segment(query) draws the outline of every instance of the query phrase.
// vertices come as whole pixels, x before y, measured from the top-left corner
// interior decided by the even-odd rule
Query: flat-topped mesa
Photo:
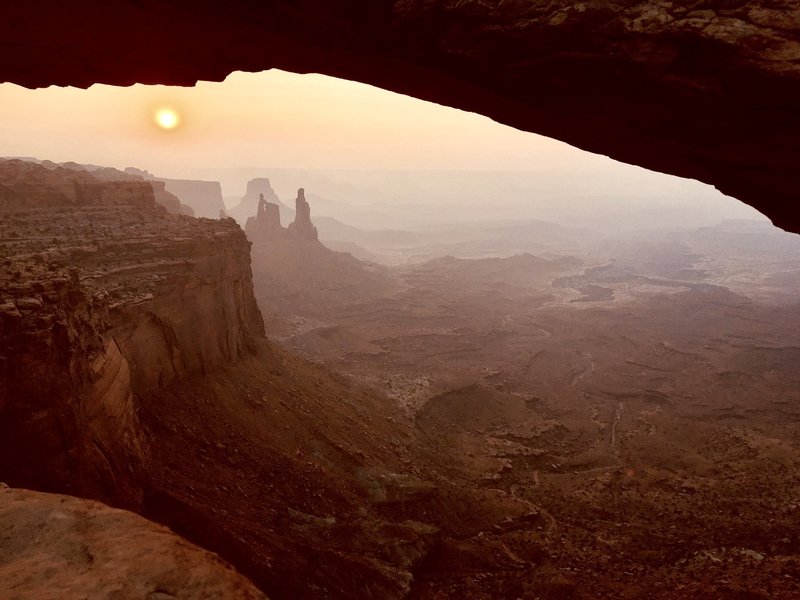
[[[257,212],[255,216],[248,217],[245,227],[245,231],[249,239],[254,242],[267,239],[272,239],[284,235],[286,231],[282,226],[280,222],[280,214],[279,205],[266,201],[263,193],[260,193]]]
[[[156,203],[162,206],[171,214],[181,214],[194,217],[196,213],[191,206],[182,202],[180,198],[165,189],[165,181],[153,180],[149,182],[153,189]]]
[[[254,198],[258,197],[260,201],[261,196],[265,195],[268,200],[277,200],[277,196],[273,189],[269,178],[256,177],[248,181],[246,188],[246,193],[242,200],[251,202]]]
[[[318,236],[317,230],[311,221],[310,214],[310,206],[305,198],[304,192],[304,188],[299,188],[295,204],[296,213],[294,222],[288,226],[289,233],[298,237],[312,241],[318,241]]]
[[[131,177],[140,178],[151,183],[156,195],[156,202],[164,206],[169,213],[201,217],[212,218],[216,217],[215,209],[223,206],[220,183],[216,182],[165,179],[156,177],[148,171],[134,167],[126,167],[123,173]],[[98,176],[98,172],[93,170],[92,175]],[[103,169],[104,172],[111,169]]]
[[[179,198],[181,202],[192,209],[194,216],[214,219],[218,218],[220,210],[224,210],[224,205],[220,183],[216,181],[188,180],[160,178],[154,178],[152,183],[162,182],[165,187],[166,192],[170,193]]]

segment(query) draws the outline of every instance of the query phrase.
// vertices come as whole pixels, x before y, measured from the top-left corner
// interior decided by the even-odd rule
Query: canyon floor
[[[800,395],[800,313],[795,288],[800,246],[789,235],[748,223],[728,223],[717,227],[615,241],[576,255],[560,255],[558,246],[543,254],[468,259],[447,257],[393,269],[363,266],[348,278],[316,276],[314,300],[307,300],[280,284],[287,271],[287,256],[254,249],[254,284],[266,321],[267,333],[289,349],[390,397],[412,423],[412,434],[439,482],[508,499],[495,507],[491,527],[461,527],[444,533],[414,573],[411,598],[792,598],[800,595]],[[306,264],[351,260],[307,247],[295,255]],[[326,257],[311,261],[306,256],[317,251]]]
[[[507,253],[514,240],[503,232],[502,257],[490,237],[457,242],[460,255],[429,258],[430,246],[403,250],[423,259],[393,267],[360,261],[319,244],[306,207],[301,238],[279,228],[279,236],[250,240],[233,220],[186,217],[175,198],[160,203],[149,181],[111,170],[101,178],[79,170],[5,160],[0,166],[0,477],[9,486],[89,498],[136,512],[223,558],[188,552],[179,561],[231,574],[231,586],[251,594],[227,562],[273,599],[797,598],[800,593],[800,306],[800,243],[761,223],[733,222],[710,228],[627,234],[609,238],[552,227],[559,235],[536,239],[536,252]],[[126,586],[123,568],[86,559],[79,526],[57,525],[77,538],[37,569],[69,582],[109,565],[103,585]],[[24,576],[11,560],[27,534],[15,522],[16,507],[37,498],[17,490],[0,494],[0,512],[11,514],[0,531],[0,570]],[[142,584],[152,593],[192,597],[194,587],[151,579],[164,573],[155,569]],[[59,512],[46,502],[25,522],[58,521]]]

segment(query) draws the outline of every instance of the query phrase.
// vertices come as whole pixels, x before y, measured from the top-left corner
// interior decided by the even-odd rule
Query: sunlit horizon
[[[247,179],[281,169],[308,172],[421,172],[435,184],[408,185],[403,177],[389,178],[385,186],[368,175],[353,180],[371,179],[369,189],[340,200],[381,203],[389,200],[440,203],[487,202],[521,206],[529,213],[538,206],[580,199],[589,208],[604,197],[631,205],[656,198],[721,214],[756,215],[754,210],[724,196],[707,184],[654,172],[572,147],[563,142],[500,124],[485,117],[358,83],[316,74],[303,75],[274,70],[257,73],[234,72],[223,82],[200,82],[194,87],[149,86],[138,84],[127,88],[99,85],[84,89],[55,87],[31,90],[11,84],[0,84],[0,154],[5,155],[124,168],[137,167],[160,177],[220,180],[224,196],[242,196]],[[512,174],[511,179],[527,179],[524,186],[484,182],[477,190],[469,182],[476,177],[457,177],[458,172]],[[277,183],[286,189],[299,183],[292,179]],[[440,175],[453,172],[452,183]],[[383,189],[398,184],[398,193]],[[346,183],[342,173],[332,178]]]

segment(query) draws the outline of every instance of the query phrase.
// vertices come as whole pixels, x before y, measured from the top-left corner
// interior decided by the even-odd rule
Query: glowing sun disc
[[[155,121],[157,125],[163,129],[168,130],[174,129],[179,124],[180,120],[178,113],[174,110],[169,108],[163,108],[156,111],[155,116]]]

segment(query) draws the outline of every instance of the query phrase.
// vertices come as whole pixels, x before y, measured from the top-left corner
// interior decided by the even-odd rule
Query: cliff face
[[[112,182],[134,181],[147,180],[153,188],[155,202],[166,209],[169,214],[181,214],[189,216],[195,216],[191,207],[181,202],[179,198],[166,190],[163,182],[154,180],[150,174],[146,171],[134,168],[126,168],[124,172],[113,168],[87,164],[82,164],[71,161],[56,163],[48,160],[26,159],[26,161],[38,164],[50,170],[61,168],[87,173],[97,180]]]
[[[135,479],[148,454],[136,413],[135,398],[167,384],[180,374],[203,373],[241,357],[264,328],[253,296],[248,241],[232,220],[210,221],[172,215],[156,204],[152,185],[143,181],[100,181],[85,173],[64,169],[49,170],[31,163],[0,161],[0,242],[3,259],[0,265],[0,479],[17,485],[70,491],[135,504],[138,493]]]
[[[412,432],[403,410],[380,395],[271,346],[263,336],[264,326],[253,295],[248,240],[232,219],[208,220],[169,214],[157,204],[149,181],[99,181],[83,171],[44,167],[15,161],[0,161],[0,479],[14,486],[90,497],[140,512],[223,556],[270,594],[286,598],[406,598],[411,591],[412,571],[436,542],[437,528],[415,519],[441,509],[435,487],[409,466],[424,464],[420,453],[411,454]],[[44,535],[33,539],[24,512],[15,513],[25,528],[5,534],[0,493],[0,581],[7,543],[12,555],[58,561],[58,546]],[[300,274],[330,253],[321,244],[282,232],[281,246],[261,245],[279,259],[284,249]],[[110,527],[105,515],[93,512],[80,526],[84,539],[76,557],[93,551],[98,565],[109,556],[102,543],[95,547],[94,526]],[[159,547],[144,547],[137,566],[161,576],[150,556],[161,557]],[[52,568],[44,585],[69,583],[71,575]],[[101,587],[105,581],[87,565],[80,571],[85,577]],[[124,531],[115,530],[125,548],[133,543]],[[24,564],[14,563],[10,574],[24,573]],[[333,261],[316,266],[314,273],[323,273]],[[59,539],[70,540],[71,531],[61,529]],[[115,564],[124,564],[127,556],[115,555]],[[346,265],[328,278],[345,274]],[[237,597],[223,592],[211,597]]]

